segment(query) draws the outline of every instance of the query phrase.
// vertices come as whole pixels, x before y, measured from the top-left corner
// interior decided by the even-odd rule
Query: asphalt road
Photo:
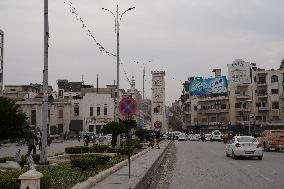
[[[208,142],[176,141],[175,144],[177,151],[173,170],[171,174],[172,175],[169,186],[170,189],[247,189],[284,189],[284,152],[264,152],[263,160],[242,159],[234,160],[225,156],[225,144],[216,142]]]

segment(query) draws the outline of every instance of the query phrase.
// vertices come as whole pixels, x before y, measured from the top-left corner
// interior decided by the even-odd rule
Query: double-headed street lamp
[[[109,9],[103,8],[102,9],[109,12],[110,13],[114,16],[115,22],[115,30],[117,38],[117,55],[116,53],[117,61],[117,78],[116,93],[115,110],[115,121],[118,122],[119,122],[119,113],[118,109],[119,97],[119,68],[120,64],[119,47],[119,41],[120,21],[121,21],[124,14],[129,11],[135,8],[136,7],[133,7],[129,8],[122,13],[120,15],[118,5],[117,3],[117,7],[116,14],[115,14],[111,11]]]

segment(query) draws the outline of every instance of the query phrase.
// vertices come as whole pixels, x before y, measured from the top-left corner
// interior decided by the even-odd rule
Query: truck
[[[284,130],[265,130],[258,139],[262,146],[265,151],[270,151],[272,149],[276,150],[274,151],[279,151],[284,149]]]

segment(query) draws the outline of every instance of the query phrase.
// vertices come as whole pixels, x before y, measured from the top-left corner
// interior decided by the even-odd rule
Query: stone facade
[[[165,110],[165,78],[164,80],[165,72],[163,71],[153,71],[151,72],[152,76],[152,108],[151,112],[152,118],[152,129],[161,129],[163,133],[164,132],[168,131],[168,128],[166,123]]]

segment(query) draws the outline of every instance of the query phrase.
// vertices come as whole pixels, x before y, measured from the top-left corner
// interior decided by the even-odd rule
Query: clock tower
[[[165,79],[164,81],[165,72],[163,71],[151,71],[152,77],[152,106],[151,110],[152,120],[152,126],[151,124],[152,129],[159,129],[163,132],[167,132],[167,128],[165,118]]]

